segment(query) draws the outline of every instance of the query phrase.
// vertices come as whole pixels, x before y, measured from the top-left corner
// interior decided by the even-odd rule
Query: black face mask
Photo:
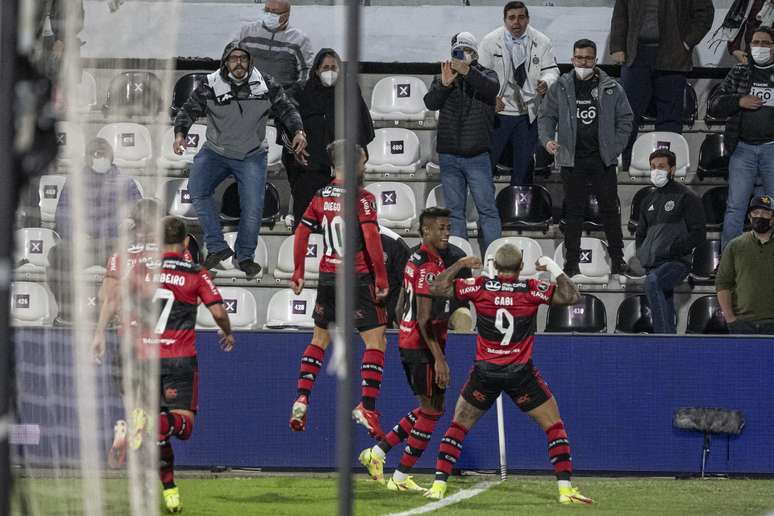
[[[760,217],[751,217],[751,225],[754,232],[762,234],[768,232],[771,228],[771,219]]]

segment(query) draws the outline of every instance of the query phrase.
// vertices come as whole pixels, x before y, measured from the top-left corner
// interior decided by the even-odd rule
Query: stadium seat
[[[441,207],[447,207],[444,198],[442,185],[438,185],[431,190],[428,195],[425,204],[425,208],[440,206]],[[468,191],[466,206],[466,211],[467,229],[472,230],[477,229],[478,213],[472,197]]]
[[[188,233],[187,236],[189,240],[187,249],[190,255],[193,262],[199,264],[203,264],[203,256],[202,249],[196,237],[190,233]]]
[[[719,231],[722,229],[728,194],[728,186],[720,186],[714,187],[706,191],[702,196],[702,200],[706,222],[705,226],[708,231]]]
[[[62,190],[67,179],[65,175],[44,175],[40,177],[38,190],[39,196],[39,205],[41,222],[51,224],[55,223],[55,215],[57,206]]]
[[[257,322],[257,307],[255,298],[248,289],[237,287],[218,287],[223,299],[223,305],[229,317],[232,329],[237,330],[248,330],[255,329]],[[206,330],[218,328],[208,308],[201,303],[198,307],[197,318],[197,328]]]
[[[276,143],[277,135],[277,130],[275,127],[267,125],[265,136],[268,146],[267,165],[269,169],[275,170],[282,165],[282,161],[281,161],[283,149],[282,145]]]
[[[466,256],[477,256],[473,249],[473,248],[469,241],[460,237],[451,235],[449,238],[449,242],[448,242],[450,246],[455,246],[460,249],[464,252]]]
[[[634,283],[641,283],[645,281],[646,272],[642,267],[639,260],[636,255],[636,242],[633,240],[624,246],[623,255],[624,261],[629,265],[629,269],[625,275],[619,275],[619,282],[623,285]]]
[[[306,280],[317,280],[319,276],[319,266],[324,250],[322,234],[314,233],[310,235],[308,243],[304,267]],[[277,265],[274,271],[274,277],[278,280],[287,280],[291,279],[294,269],[293,247],[294,245],[295,235],[292,235],[283,241],[278,252]]]
[[[719,177],[727,179],[730,156],[724,142],[724,135],[717,133],[709,133],[705,137],[701,145],[697,170],[697,177],[702,181],[708,177]]]
[[[593,194],[588,194],[588,200],[584,214],[584,219],[582,227],[584,231],[603,231],[603,226],[600,215],[600,210],[597,197]],[[566,198],[563,202],[562,211],[562,215],[560,221],[560,229],[563,233],[566,225]],[[620,199],[617,198],[618,210],[620,215]]]
[[[49,265],[49,261],[48,257],[51,250],[60,240],[59,235],[51,229],[37,228],[23,228],[15,231],[15,258],[16,274],[44,272]]]
[[[59,151],[57,156],[58,164],[65,167],[70,167],[76,164],[83,164],[85,152],[85,138],[82,126],[72,122],[61,121],[56,124],[56,139]]]
[[[536,241],[530,238],[524,237],[502,237],[492,242],[486,250],[484,260],[484,269],[490,276],[494,276],[494,258],[497,251],[500,247],[506,244],[512,244],[522,252],[523,260],[523,267],[519,275],[522,278],[537,278],[540,274],[536,269],[536,262],[543,254],[540,244]]]
[[[657,149],[665,149],[670,150],[676,154],[676,168],[675,177],[684,179],[687,173],[690,163],[689,147],[685,138],[680,134],[669,132],[657,132],[641,133],[635,142],[632,152],[632,160],[629,171],[630,176],[635,177],[649,177],[651,169],[649,159],[650,154]]]
[[[426,172],[429,177],[438,177],[440,174],[440,166],[437,161],[432,160],[427,163],[425,167]]]
[[[198,220],[191,198],[188,186],[188,178],[169,179],[161,185],[161,191],[158,197],[162,198],[167,214],[179,217],[189,221],[194,221]]]
[[[45,284],[30,282],[20,281],[12,284],[11,303],[11,309],[12,325],[17,326],[51,326],[58,313],[58,308],[52,292],[48,288]]]
[[[715,275],[720,261],[721,250],[719,240],[707,240],[694,249],[692,263],[689,275],[689,283],[693,285],[710,285],[714,284]]]
[[[424,97],[428,90],[424,82],[417,77],[403,76],[391,76],[379,80],[372,91],[371,104],[371,115],[374,120],[419,121],[424,121],[426,110],[424,102]]]
[[[611,271],[610,262],[605,243],[600,239],[588,237],[581,237],[580,261],[579,266],[581,274],[574,277],[576,283],[583,284],[594,284],[605,285],[609,282]],[[564,267],[564,241],[556,249],[554,256],[554,260],[560,267]]]
[[[96,81],[92,74],[86,71],[82,71],[81,81],[76,87],[76,92],[75,97],[76,101],[75,108],[76,112],[81,113],[87,113],[93,110],[97,107],[97,92]]]
[[[231,180],[221,184],[214,195],[216,199],[220,199],[220,216],[223,221],[229,224],[238,224],[241,213],[238,185],[235,181]],[[268,181],[265,185],[264,201],[264,205],[262,213],[262,225],[272,227],[280,220],[281,216],[280,196],[276,187]]]
[[[385,128],[376,130],[374,140],[368,144],[369,159],[366,163],[366,173],[401,174],[415,174],[421,167],[419,138],[413,131],[401,128]]]
[[[216,268],[216,279],[227,278],[240,278],[244,279],[245,273],[237,268],[234,262],[234,256],[221,262]],[[260,282],[268,266],[268,248],[264,239],[259,236],[257,245],[255,251],[254,261],[260,265],[262,269],[255,279]],[[223,236],[228,246],[234,251],[237,238],[237,232],[226,232]]]
[[[698,111],[698,100],[696,92],[691,83],[686,83],[683,105],[682,124],[684,125],[691,126],[694,124]],[[655,102],[650,104],[642,118],[642,124],[655,124],[656,120],[656,107]]]
[[[607,317],[604,303],[598,298],[589,294],[582,294],[580,302],[574,305],[549,305],[545,333],[603,333],[607,331]]]
[[[316,300],[316,290],[312,289],[304,289],[301,294],[297,296],[290,289],[286,289],[276,292],[271,298],[268,304],[265,328],[274,329],[286,329],[290,328],[305,329],[310,329],[314,327],[314,323],[312,316]]]
[[[171,106],[170,108],[171,116],[174,117],[196,88],[199,83],[206,81],[207,73],[190,73],[181,77],[177,80],[173,90]]]
[[[144,168],[148,166],[153,153],[150,133],[147,127],[134,123],[113,123],[105,126],[100,129],[96,136],[106,139],[113,149],[115,165],[120,168]]]
[[[689,308],[686,333],[691,334],[728,334],[728,328],[716,295],[707,295],[699,298],[694,301]]]
[[[151,72],[127,71],[119,74],[112,79],[107,92],[106,102],[102,108],[105,115],[130,117],[135,116],[154,116],[162,110],[163,102],[162,85],[158,77]]]
[[[392,229],[398,228],[403,229],[410,229],[412,226],[417,216],[416,201],[413,190],[406,183],[390,182],[378,182],[369,184],[365,188],[372,193],[375,197],[377,208],[379,223],[380,224]]]
[[[649,333],[653,333],[653,327],[652,314],[646,296],[641,294],[628,297],[622,302],[617,312],[615,333],[631,333],[636,334]]]
[[[174,128],[172,126],[165,132],[160,145],[159,154],[160,156],[157,161],[158,168],[171,170],[190,168],[196,155],[202,147],[206,140],[206,126],[201,124],[195,123],[191,127],[186,137],[184,154],[180,155],[176,154],[173,149],[175,138]]]
[[[705,113],[705,122],[708,126],[721,125],[725,125],[728,119],[729,118],[716,118],[710,114],[710,106],[714,97],[719,93],[720,88],[722,81],[716,83],[711,89],[707,97]]]
[[[639,220],[640,208],[643,201],[649,194],[656,190],[656,186],[646,186],[637,191],[631,200],[629,220],[627,226],[630,233],[635,234]]]
[[[552,202],[551,197],[547,189],[538,185],[529,186],[509,186],[497,193],[496,203],[504,230],[516,230],[547,231],[552,219]]]

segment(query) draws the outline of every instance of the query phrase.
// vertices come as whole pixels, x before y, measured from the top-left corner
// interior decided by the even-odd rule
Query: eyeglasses
[[[231,64],[239,62],[246,63],[248,63],[250,59],[249,55],[231,55],[227,58],[227,62]]]
[[[586,56],[573,56],[573,60],[583,63],[592,63],[592,64],[596,61],[596,57]]]
[[[90,155],[94,158],[100,158],[107,157],[108,155],[108,153],[104,151],[100,151],[99,150],[95,151]]]

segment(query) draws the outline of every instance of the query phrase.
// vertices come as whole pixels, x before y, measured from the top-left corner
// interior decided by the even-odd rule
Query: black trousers
[[[325,168],[324,170],[305,167],[297,162],[292,154],[283,152],[282,160],[287,174],[293,201],[293,213],[294,219],[293,232],[300,222],[305,211],[317,191],[328,184],[332,178],[330,168]]]
[[[621,227],[621,220],[617,200],[617,178],[615,165],[606,167],[599,157],[596,156],[588,159],[576,160],[576,167],[563,167],[561,173],[564,189],[566,214],[565,239],[565,264],[578,265],[580,257],[580,243],[585,212],[588,204],[588,197],[592,192],[598,199],[600,216],[608,243],[608,251],[612,261],[621,260],[623,256],[623,237]]]

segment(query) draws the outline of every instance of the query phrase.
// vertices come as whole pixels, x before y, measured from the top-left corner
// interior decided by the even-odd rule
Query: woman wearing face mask
[[[331,165],[326,147],[336,139],[335,101],[337,85],[343,81],[343,73],[339,56],[332,48],[322,48],[315,57],[309,79],[305,82],[295,98],[307,134],[308,144],[305,155],[308,164],[301,164],[289,150],[283,149],[282,161],[287,172],[293,201],[294,230],[316,191],[326,185],[331,179]],[[373,123],[368,109],[358,88],[357,93],[360,103],[360,112],[357,143],[364,149],[374,138]]]

